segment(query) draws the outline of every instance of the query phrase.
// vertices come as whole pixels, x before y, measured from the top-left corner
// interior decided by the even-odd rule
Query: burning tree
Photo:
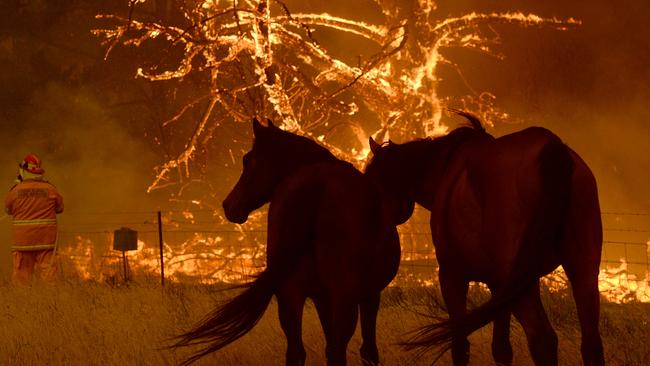
[[[525,26],[550,26],[561,30],[579,23],[575,20],[550,19],[520,12],[504,13],[471,13],[441,20],[435,19],[436,3],[432,0],[368,0],[368,6],[378,8],[383,15],[383,23],[379,24],[322,13],[295,12],[291,10],[296,4],[279,0],[205,0],[185,1],[176,9],[183,14],[182,20],[177,22],[154,19],[145,11],[161,1],[130,0],[129,15],[97,15],[111,25],[94,33],[104,38],[107,56],[117,45],[142,47],[149,43],[163,44],[166,49],[164,57],[138,69],[137,76],[151,81],[176,80],[182,84],[191,77],[204,79],[206,87],[180,107],[174,115],[162,124],[163,129],[187,128],[191,130],[182,147],[158,167],[149,191],[191,178],[189,164],[209,141],[218,137],[217,128],[227,122],[248,122],[253,116],[268,117],[287,130],[315,138],[345,159],[358,163],[366,159],[368,135],[380,140],[391,138],[399,140],[441,134],[447,130],[440,122],[444,107],[452,106],[470,110],[489,122],[507,116],[493,107],[490,93],[478,93],[457,98],[438,95],[438,67],[443,64],[456,65],[441,55],[441,50],[457,47],[470,48],[497,57],[503,57],[494,49],[500,40],[490,24],[509,23]],[[360,42],[371,43],[374,54],[366,59],[336,56],[335,48],[319,41],[318,32],[324,29],[354,36]],[[349,139],[336,138],[333,131],[347,128]],[[188,117],[192,111],[200,113],[198,120]]]

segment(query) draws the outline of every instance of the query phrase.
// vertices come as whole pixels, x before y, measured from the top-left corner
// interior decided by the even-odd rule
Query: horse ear
[[[253,132],[255,137],[261,136],[264,132],[265,127],[256,119],[258,118],[253,118],[252,122],[253,126]]]
[[[388,143],[390,145],[394,145],[395,143],[391,140],[389,138]]]
[[[373,154],[376,154],[379,150],[381,147],[381,145],[376,142],[372,137],[369,137],[369,142],[370,148]]]
[[[273,129],[277,128],[269,118],[267,118],[268,127],[271,128],[275,128]]]

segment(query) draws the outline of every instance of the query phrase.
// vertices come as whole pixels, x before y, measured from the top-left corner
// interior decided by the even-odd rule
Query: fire
[[[610,301],[618,303],[639,302],[650,302],[650,273],[646,272],[644,278],[640,279],[634,274],[628,273],[627,266],[627,262],[622,258],[618,267],[611,268],[609,267],[601,270],[599,276],[599,288],[602,294]]]
[[[401,140],[444,134],[448,128],[441,122],[444,106],[454,106],[471,111],[489,124],[508,118],[508,114],[495,108],[496,96],[486,91],[459,97],[441,96],[438,91],[440,65],[447,64],[460,70],[457,64],[443,56],[443,51],[452,48],[470,48],[496,58],[503,58],[496,48],[500,41],[491,24],[502,23],[524,26],[547,26],[561,31],[580,24],[580,20],[548,18],[514,11],[499,13],[471,13],[439,20],[435,16],[437,6],[434,0],[418,0],[409,11],[387,2],[375,2],[383,15],[383,22],[375,24],[362,19],[346,18],[328,13],[292,12],[286,3],[264,0],[197,0],[186,4],[183,10],[184,21],[171,24],[138,19],[138,12],[133,10],[127,18],[112,14],[97,16],[109,25],[93,32],[103,38],[107,57],[116,46],[138,47],[148,42],[166,42],[168,50],[181,54],[175,65],[163,67],[153,60],[153,67],[139,67],[136,76],[152,81],[175,80],[182,84],[192,72],[210,81],[203,94],[189,101],[161,125],[172,135],[184,127],[192,131],[180,150],[156,168],[156,176],[147,191],[176,186],[179,197],[188,185],[201,180],[200,172],[191,171],[190,163],[207,150],[207,143],[218,136],[215,132],[225,121],[248,122],[252,116],[268,116],[288,130],[315,138],[341,158],[361,166],[369,154],[368,135],[382,141],[390,138]],[[239,228],[236,238],[196,233],[176,243],[165,242],[165,271],[171,278],[200,277],[202,281],[238,281],[263,268],[263,240],[255,239],[249,246],[231,246],[249,240],[251,236]],[[648,301],[648,273],[643,280],[628,273],[625,261],[617,268],[604,268],[600,274],[600,289],[604,297],[613,302]],[[336,54],[336,48],[318,41],[317,31],[324,28],[349,35],[375,45],[374,53],[354,60]],[[139,243],[139,250],[127,255],[133,271],[155,273],[159,268],[156,240],[144,240]],[[434,267],[433,247],[428,243],[422,252],[404,250],[405,276],[423,285],[432,285],[432,275],[420,276],[411,264],[429,261]],[[96,253],[87,253],[95,262],[75,259],[83,278],[89,278],[88,271],[96,270],[98,257],[105,267],[118,268],[119,256],[102,257],[109,250],[105,247]],[[558,290],[566,288],[566,278],[561,269],[544,278],[547,287]],[[352,141],[331,140],[329,132],[335,125],[351,129]],[[372,128],[357,119],[361,101],[380,124]],[[228,146],[229,162],[235,164],[238,152]],[[77,237],[70,246],[82,247],[84,237]],[[194,110],[200,110],[200,121],[189,117]],[[152,2],[140,0],[133,3],[136,8]],[[184,218],[194,222],[194,215],[186,210]]]
[[[197,283],[234,283],[246,281],[252,276],[264,268],[265,252],[259,242],[255,245],[227,245],[222,236],[209,236],[199,233],[193,233],[180,242],[173,244],[165,243],[163,248],[166,280],[177,281],[188,281]],[[80,235],[76,236],[73,242],[58,249],[58,255],[62,264],[65,276],[77,276],[81,279],[108,282],[122,281],[123,273],[122,253],[111,249],[112,232],[105,232],[102,243],[94,243]],[[156,280],[160,275],[160,255],[159,246],[155,243],[138,240],[138,250],[125,252],[128,265],[128,277],[140,279],[145,278]],[[255,236],[248,233],[243,232],[237,234],[234,241],[239,242]]]
[[[201,283],[205,284],[224,283],[241,283],[249,280],[265,267],[265,230],[245,230],[240,226],[233,225],[234,229],[216,234],[195,232],[186,234],[182,239],[164,243],[165,277],[169,281]],[[66,276],[75,275],[84,280],[118,283],[123,281],[123,266],[121,253],[112,250],[112,232],[107,231],[95,238],[98,242],[94,242],[82,235],[76,235],[60,245],[58,252]],[[437,285],[437,264],[429,232],[409,232],[401,229],[400,234],[403,248],[401,270],[390,286],[421,286],[430,287]],[[599,289],[604,299],[612,303],[650,302],[650,273],[646,272],[642,278],[629,272],[626,260],[622,258],[619,265],[604,265],[599,274]],[[159,247],[155,240],[138,240],[138,250],[126,253],[130,279],[140,281],[144,278],[158,282],[160,274]],[[541,279],[542,284],[552,292],[563,292],[569,290],[569,283],[563,268],[559,268]],[[486,285],[475,284],[486,290]]]
[[[599,290],[601,294],[607,301],[615,303],[643,302],[645,303],[650,302],[650,273],[646,272],[643,278],[640,278],[636,275],[628,272],[628,268],[627,261],[621,257],[619,266],[613,266],[607,265],[599,271]],[[569,287],[569,283],[566,274],[561,267],[541,280],[552,292],[566,291]]]
[[[342,158],[360,165],[368,155],[367,137],[402,139],[443,134],[447,128],[440,122],[445,105],[458,105],[471,110],[488,122],[507,115],[496,110],[484,93],[459,98],[441,97],[438,92],[438,67],[442,64],[456,65],[442,56],[441,51],[451,48],[470,48],[494,57],[504,57],[495,50],[500,38],[489,25],[506,22],[523,26],[547,26],[560,30],[580,23],[574,19],[563,20],[516,12],[492,13],[472,13],[440,20],[435,18],[436,4],[433,0],[417,1],[409,11],[389,3],[375,2],[384,16],[383,23],[375,24],[362,19],[352,19],[326,13],[292,12],[286,3],[263,0],[234,0],[224,1],[200,0],[186,4],[183,13],[187,27],[137,19],[138,7],[147,5],[148,1],[138,1],[128,19],[117,15],[101,15],[97,17],[112,25],[93,32],[103,38],[108,54],[118,45],[137,47],[144,43],[165,40],[169,49],[183,54],[175,65],[163,70],[153,61],[154,67],[138,68],[137,76],[151,81],[170,80],[184,81],[191,72],[209,77],[210,85],[202,96],[190,101],[162,125],[165,129],[181,128],[183,123],[190,125],[193,132],[180,152],[157,168],[157,174],[148,191],[175,184],[182,187],[183,180],[191,175],[189,164],[213,136],[216,127],[226,121],[249,121],[252,116],[269,116],[288,130],[308,136],[325,136],[321,142]],[[354,63],[335,53],[336,49],[318,41],[314,34],[324,28],[350,35],[374,45],[374,52],[363,60],[360,55]],[[335,126],[353,129],[353,141],[331,141],[325,132]],[[373,113],[381,125],[370,128],[358,120],[359,100]],[[183,118],[199,107],[203,116],[196,128],[194,120]],[[177,180],[170,175],[179,172]]]

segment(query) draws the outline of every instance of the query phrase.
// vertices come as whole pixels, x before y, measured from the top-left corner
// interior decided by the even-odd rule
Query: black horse
[[[375,339],[375,327],[381,292],[395,276],[399,265],[400,249],[396,228],[383,213],[381,197],[371,181],[351,165],[334,157],[328,150],[309,139],[286,132],[276,127],[268,120],[268,128],[253,120],[254,138],[253,149],[243,156],[243,174],[223,204],[226,216],[231,222],[244,223],[251,212],[269,202],[267,244],[267,267],[243,292],[215,311],[192,330],[181,336],[176,346],[206,344],[205,348],[186,361],[192,362],[231,343],[252,329],[265,311],[273,295],[277,297],[280,323],[288,342],[286,365],[304,365],[306,356],[301,337],[301,325],[304,302],[309,297],[313,300],[325,334],[327,365],[345,365],[347,345],[355,330],[360,311],[363,342],[360,352],[365,365],[378,365],[379,357]]]
[[[477,118],[465,112],[454,111],[470,120],[471,126],[457,128],[445,136],[399,144],[389,142],[383,146],[370,139],[373,156],[365,173],[379,183],[396,225],[405,221],[411,216],[415,201],[431,212],[430,226],[439,266],[439,277],[442,294],[449,311],[449,321],[424,327],[407,344],[407,348],[417,348],[421,351],[437,347],[442,353],[451,348],[454,365],[467,365],[469,358],[468,335],[494,320],[492,351],[497,364],[509,365],[512,361],[512,350],[509,337],[511,311],[516,316],[526,333],[531,354],[536,365],[557,365],[557,337],[549,322],[540,299],[539,278],[562,265],[571,283],[582,332],[582,357],[585,365],[604,365],[602,344],[599,332],[599,304],[598,278],[602,241],[602,228],[596,183],[592,173],[584,161],[555,135],[546,129],[533,127],[495,139],[486,132]],[[485,282],[493,294],[488,302],[469,312],[465,309],[469,281]]]

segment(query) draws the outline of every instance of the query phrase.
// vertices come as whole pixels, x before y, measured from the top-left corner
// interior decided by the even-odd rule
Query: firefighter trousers
[[[14,284],[27,285],[31,283],[32,279],[35,275],[42,280],[48,283],[53,283],[56,279],[57,271],[55,261],[55,254],[53,249],[46,250],[26,251],[12,251],[13,263],[13,269],[12,280]]]

